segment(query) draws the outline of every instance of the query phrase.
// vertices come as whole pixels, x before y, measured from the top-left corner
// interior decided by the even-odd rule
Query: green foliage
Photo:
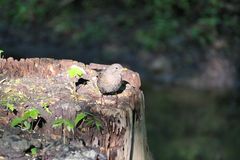
[[[66,127],[69,132],[72,131],[73,133],[74,129],[73,131],[74,127],[74,125],[72,121],[71,121],[67,119],[59,118],[54,121],[52,126],[54,127],[52,128],[58,128],[64,126],[65,129]]]
[[[61,127],[64,123],[64,119],[62,118],[58,118],[56,119],[55,119],[52,126],[53,128],[57,128]]]
[[[30,131],[34,129],[33,126],[33,121],[38,119],[39,115],[40,117],[40,113],[37,109],[33,108],[29,108],[31,109],[26,110],[21,117],[17,117],[13,119],[12,119],[11,123],[11,127],[14,127],[19,126],[22,130],[26,130]]]
[[[91,113],[87,112],[85,112],[86,116],[84,120],[85,120],[87,126],[96,127],[99,132],[102,127],[102,123],[101,120]]]
[[[15,107],[13,107],[17,104],[21,104],[28,100],[28,98],[21,92],[19,92],[8,88],[3,91],[4,92],[7,94],[3,96],[0,95],[0,106],[5,107],[9,110],[13,112],[16,111]],[[17,83],[17,79],[15,82]]]
[[[74,125],[77,126],[78,123],[85,118],[86,118],[86,114],[83,112],[82,112],[78,114],[77,115],[74,121]]]
[[[99,42],[99,41],[104,39],[106,36],[107,32],[104,25],[101,21],[96,21],[98,22],[86,22],[86,23],[83,27],[82,32],[76,33],[77,34],[73,35],[73,39],[77,41],[79,40],[83,40],[89,42],[87,43],[95,42]]]
[[[88,127],[96,126],[97,129],[100,130],[102,126],[101,123],[102,122],[98,119],[92,114],[86,112],[82,112],[78,114],[77,114],[74,120],[73,121],[68,119],[61,118],[61,117],[54,120],[52,127],[54,128],[58,128],[63,127],[63,142],[65,145],[66,141],[66,135],[65,130],[67,129],[68,132],[72,132],[74,135],[74,128],[80,127],[77,125],[81,122],[87,126]]]
[[[6,109],[7,109],[12,112],[14,112],[16,109],[14,105],[15,104],[13,104],[10,102],[6,101],[2,100],[4,101],[0,101],[0,105],[6,107]]]
[[[18,26],[25,26],[30,24],[31,23],[35,23],[39,24],[44,22],[44,20],[48,18],[49,15],[51,10],[54,10],[58,8],[58,6],[54,1],[44,0],[24,0],[26,1],[18,0],[10,0],[4,1],[6,0],[1,0],[0,3],[0,8],[2,13],[1,16],[0,14],[1,18],[5,18],[13,23]]]
[[[218,30],[217,26],[220,24],[222,15],[220,13],[222,6],[223,1],[216,0],[200,1],[192,2],[188,0],[175,1],[173,0],[152,0],[152,3],[147,4],[149,8],[149,14],[153,17],[150,21],[147,29],[139,29],[136,37],[139,42],[145,46],[149,48],[156,48],[162,43],[170,38],[178,36],[178,33],[183,34],[181,35],[187,34],[193,39],[201,43],[205,43],[213,41],[217,36]],[[193,9],[197,7],[199,9]],[[232,18],[229,16],[230,20]]]
[[[89,127],[96,127],[99,132],[102,126],[101,121],[101,120],[96,117],[96,116],[91,113],[87,112],[83,112],[79,114],[78,113],[74,121],[75,126],[77,127],[77,126],[81,120],[83,123],[84,124]]]
[[[49,108],[49,104],[45,102],[42,102],[41,105],[44,109],[45,111],[51,115],[52,113]]]
[[[162,42],[168,38],[173,36],[176,35],[176,31],[178,26],[178,22],[175,20],[168,19],[166,18],[164,19],[159,17],[159,19],[155,20],[152,25],[148,26],[150,27],[146,29],[139,29],[136,33],[136,40],[146,48],[149,49],[154,49],[160,46]]]
[[[19,117],[14,118],[11,122],[11,127],[13,127],[17,126],[17,125],[22,123],[23,122],[23,118]]]
[[[85,72],[83,69],[77,66],[73,65],[68,71],[68,74],[70,78],[78,77],[78,78],[82,77]]]
[[[58,118],[54,120],[52,127],[54,128],[58,128],[63,127],[63,142],[65,145],[66,141],[66,135],[65,131],[67,128],[68,132],[70,132],[74,133],[74,123],[71,121],[67,119],[62,118]]]
[[[14,105],[12,104],[7,103],[6,105],[7,109],[8,109],[13,112],[15,109]]]
[[[194,1],[186,0],[156,0],[142,1],[132,0],[100,1],[96,0],[90,1],[86,0],[78,1],[68,1],[62,0],[58,1],[40,0],[28,0],[24,1],[18,0],[2,0],[0,3],[0,17],[4,23],[14,27],[16,26],[25,27],[25,26],[34,27],[31,25],[47,27],[52,30],[55,36],[63,35],[73,42],[94,43],[121,37],[122,33],[126,33],[126,38],[131,40],[131,43],[136,45],[140,44],[143,48],[154,50],[167,44],[173,38],[183,35],[191,40],[204,44],[208,44],[214,41],[215,39],[224,34],[230,34],[233,36],[239,36],[239,20],[238,11],[240,8],[237,1],[217,0]]]
[[[40,113],[37,109],[33,108],[29,109],[28,110],[24,112],[23,117],[23,119],[29,119],[27,118],[37,119],[40,114]]]
[[[36,156],[38,151],[36,147],[32,147],[34,148],[31,148],[31,152],[32,156]]]
[[[75,127],[77,127],[80,121],[81,122],[82,120],[82,125],[84,125],[84,124],[88,127],[96,127],[99,132],[102,127],[102,125],[101,120],[96,117],[96,116],[91,113],[87,112],[82,112],[78,114],[77,115],[74,121]]]
[[[63,126],[65,129],[66,127],[69,132],[71,131],[73,132],[74,127],[79,127],[79,123],[82,122],[81,124],[84,125],[86,125],[86,127],[95,127],[100,131],[101,127],[102,129],[102,124],[100,119],[99,119],[94,115],[91,113],[86,112],[82,112],[78,114],[77,114],[74,120],[73,121],[66,119],[62,118],[58,118],[54,121],[52,126],[55,128],[58,128]]]

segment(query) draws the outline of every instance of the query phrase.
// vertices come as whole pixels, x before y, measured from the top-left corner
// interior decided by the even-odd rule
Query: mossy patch
[[[5,107],[9,110],[12,111],[16,110],[15,109],[15,105],[21,105],[27,102],[28,101],[28,97],[22,92],[12,88],[5,88],[3,91],[5,94],[0,95],[0,106]]]

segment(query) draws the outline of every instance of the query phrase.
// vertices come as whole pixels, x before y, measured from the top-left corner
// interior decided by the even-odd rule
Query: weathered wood
[[[144,112],[145,112],[143,92],[139,89],[141,85],[139,75],[131,70],[126,70],[123,76],[124,80],[128,82],[123,88],[122,92],[117,95],[106,96],[102,96],[96,85],[98,71],[106,67],[106,65],[93,64],[87,65],[74,61],[66,60],[41,59],[37,58],[16,60],[12,58],[4,59],[0,59],[0,102],[7,102],[12,104],[16,107],[17,113],[12,113],[6,109],[3,103],[0,103],[0,129],[4,126],[9,126],[11,120],[16,116],[20,116],[29,108],[35,108],[39,110],[45,123],[41,126],[38,126],[33,130],[44,139],[59,139],[63,137],[63,132],[62,128],[54,129],[52,125],[56,117],[62,117],[73,121],[77,113],[83,112],[89,112],[101,120],[102,126],[101,131],[97,131],[96,127],[89,126],[83,123],[81,128],[75,128],[74,134],[70,132],[66,132],[66,139],[78,138],[82,139],[87,147],[94,148],[105,156],[110,160],[147,160],[151,159],[147,144]],[[71,79],[66,71],[73,65],[81,67],[86,73],[81,80],[75,78]],[[43,104],[47,105],[52,114],[50,114],[43,108]]]

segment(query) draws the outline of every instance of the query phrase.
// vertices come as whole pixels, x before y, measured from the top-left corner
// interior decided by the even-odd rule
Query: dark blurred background
[[[92,62],[110,64],[116,62],[120,63],[140,73],[143,84],[142,88],[146,98],[146,112],[148,141],[155,160],[240,160],[240,107],[239,80],[240,14],[240,0],[203,0],[199,1],[187,0],[76,0],[0,0],[0,49],[4,50],[4,56],[17,58],[36,57],[50,57],[58,59],[68,58],[88,63]]]

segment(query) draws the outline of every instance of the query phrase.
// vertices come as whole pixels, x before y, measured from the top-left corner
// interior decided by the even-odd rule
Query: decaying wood
[[[17,114],[9,113],[4,106],[0,106],[0,126],[9,126],[9,122],[15,117],[21,115],[27,108],[36,108],[40,111],[41,115],[45,122],[42,127],[36,127],[35,132],[45,138],[58,139],[62,138],[62,128],[54,129],[52,124],[56,117],[62,117],[66,119],[74,120],[75,114],[85,111],[90,112],[100,119],[102,123],[102,128],[100,132],[95,127],[83,126],[82,129],[75,129],[74,134],[67,133],[67,138],[79,138],[83,140],[86,146],[94,148],[104,155],[110,160],[147,160],[151,159],[147,144],[144,113],[144,97],[140,87],[141,85],[138,73],[128,70],[124,71],[123,79],[128,82],[122,91],[119,95],[102,96],[97,87],[96,82],[98,71],[105,68],[107,65],[94,64],[86,65],[77,61],[65,60],[41,59],[37,58],[14,60],[13,58],[3,59],[0,58],[0,101],[11,101],[16,108]],[[67,71],[73,65],[81,67],[86,73],[81,80],[69,77]],[[47,113],[43,108],[43,104],[47,104],[52,114]]]

